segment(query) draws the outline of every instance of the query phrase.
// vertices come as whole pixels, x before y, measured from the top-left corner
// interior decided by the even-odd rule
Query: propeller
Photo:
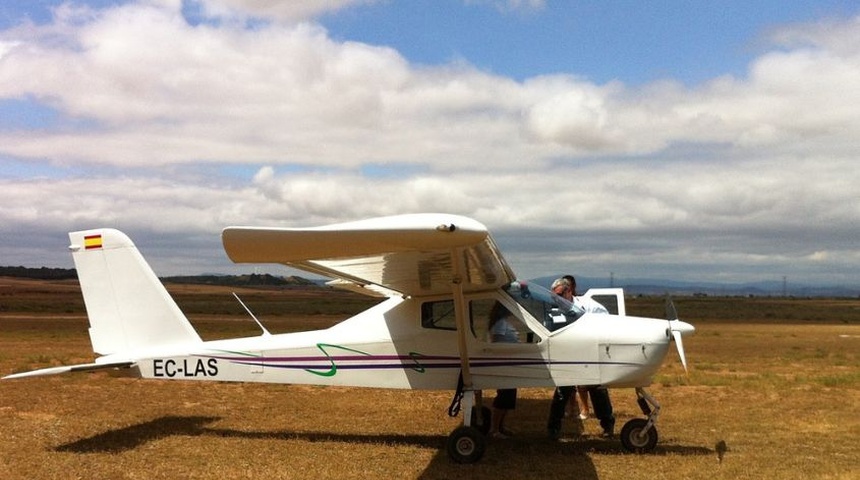
[[[688,373],[687,364],[682,339],[683,335],[694,332],[695,328],[691,325],[678,319],[677,311],[671,298],[667,295],[665,307],[666,311],[666,315],[669,325],[667,332],[675,341],[679,356],[686,373]]]

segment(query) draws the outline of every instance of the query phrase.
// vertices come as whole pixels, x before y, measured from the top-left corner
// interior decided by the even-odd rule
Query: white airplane
[[[657,441],[656,422],[661,406],[645,389],[667,354],[673,338],[686,370],[682,336],[694,332],[694,326],[676,319],[663,320],[626,316],[622,289],[591,289],[584,295],[614,305],[615,314],[585,312],[539,285],[518,281],[483,224],[466,217],[443,214],[418,214],[393,216],[305,229],[228,227],[221,234],[227,255],[236,263],[278,263],[335,279],[330,284],[388,299],[328,329],[272,335],[261,326],[261,336],[203,342],[129,238],[119,231],[105,228],[69,233],[72,251],[90,323],[89,333],[96,358],[94,363],[49,368],[3,377],[7,379],[106,369],[123,369],[145,379],[287,383],[457,391],[448,414],[454,415],[464,406],[463,424],[449,435],[446,450],[454,462],[469,463],[480,460],[485,450],[490,410],[482,405],[482,389],[584,385],[635,388],[644,417],[631,420],[621,430],[621,442],[628,451],[652,451]],[[519,343],[489,343],[488,314],[500,302],[516,319]]]

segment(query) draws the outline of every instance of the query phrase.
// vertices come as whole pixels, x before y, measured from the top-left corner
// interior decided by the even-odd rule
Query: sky
[[[159,275],[249,272],[256,267],[231,265],[220,244],[220,229],[230,225],[306,227],[401,213],[442,212],[469,216],[487,225],[512,268],[522,279],[566,272],[590,277],[639,278],[736,283],[763,280],[860,287],[860,4],[854,1],[750,1],[348,0],[32,0],[0,3],[0,264],[72,268],[66,232],[97,227],[117,227],[130,235]],[[260,266],[255,271],[287,272],[279,266]]]

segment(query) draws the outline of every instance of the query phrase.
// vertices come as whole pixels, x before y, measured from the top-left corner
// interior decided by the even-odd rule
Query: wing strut
[[[471,426],[472,410],[476,405],[481,411],[481,395],[476,395],[474,389],[470,370],[469,355],[466,336],[469,329],[467,323],[467,308],[464,297],[463,288],[464,277],[463,272],[465,271],[463,249],[454,247],[451,252],[453,270],[452,289],[457,330],[458,349],[460,357],[463,386],[463,398],[465,405],[465,410],[463,416],[463,426]],[[478,422],[482,421],[479,414]]]

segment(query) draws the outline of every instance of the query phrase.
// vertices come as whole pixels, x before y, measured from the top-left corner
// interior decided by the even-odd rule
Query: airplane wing
[[[368,290],[372,296],[383,292],[412,296],[425,296],[451,292],[454,268],[452,254],[462,255],[465,267],[463,282],[464,292],[493,289],[512,281],[516,278],[484,225],[467,217],[443,214],[409,214],[310,228],[227,227],[222,233],[222,241],[228,257],[235,263],[277,263],[334,278]]]

